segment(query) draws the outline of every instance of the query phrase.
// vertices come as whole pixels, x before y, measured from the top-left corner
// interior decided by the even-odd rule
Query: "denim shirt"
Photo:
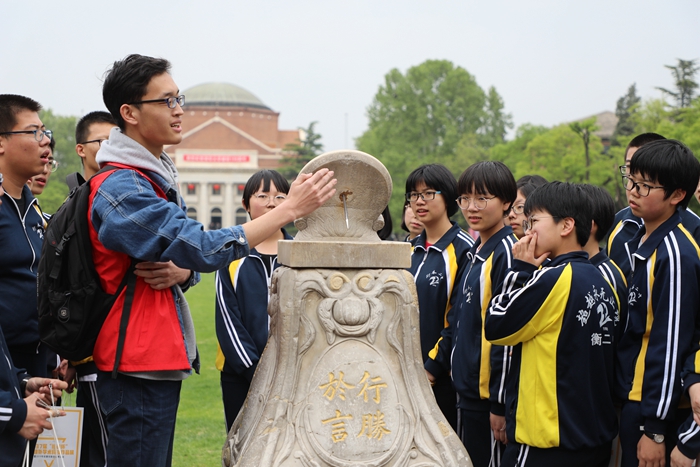
[[[183,203],[176,204],[159,197],[148,180],[134,170],[117,170],[102,183],[94,197],[92,208],[92,222],[99,239],[106,248],[123,253],[142,261],[166,262],[171,261],[181,268],[202,272],[212,272],[227,266],[231,262],[249,254],[249,246],[242,226],[234,226],[218,230],[204,231],[202,224],[187,217]],[[171,199],[178,194],[163,178],[150,171],[148,175]]]

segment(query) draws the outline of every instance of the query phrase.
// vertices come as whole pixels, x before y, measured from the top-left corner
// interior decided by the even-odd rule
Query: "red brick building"
[[[182,193],[188,207],[188,215],[202,223],[208,228],[240,224],[247,220],[247,215],[241,204],[243,186],[253,173],[263,168],[278,169],[286,144],[297,142],[300,137],[299,130],[278,130],[279,112],[275,112],[249,91],[229,83],[208,83],[192,87],[183,92],[186,99],[182,121],[183,139],[180,144],[165,148],[178,168]]]

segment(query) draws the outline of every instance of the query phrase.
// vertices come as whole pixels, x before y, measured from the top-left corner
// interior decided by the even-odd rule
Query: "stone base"
[[[299,241],[283,240],[279,242],[277,261],[286,266],[294,268],[348,268],[357,269],[366,268],[389,269],[405,269],[411,266],[411,245],[406,242],[379,242],[375,243],[339,241]]]

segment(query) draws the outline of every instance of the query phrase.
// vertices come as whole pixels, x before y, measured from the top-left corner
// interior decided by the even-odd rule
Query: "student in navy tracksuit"
[[[421,351],[424,363],[437,357],[437,345],[441,337],[441,333],[447,325],[447,316],[456,279],[467,262],[466,254],[473,244],[473,239],[455,223],[450,221],[450,217],[457,212],[457,183],[451,172],[445,167],[439,164],[428,164],[418,168],[411,173],[406,182],[406,198],[419,221],[423,223],[425,229],[413,242],[410,272],[414,277],[419,303]],[[457,429],[456,395],[447,372],[433,382],[433,390],[436,400],[446,419],[455,430]]]
[[[522,227],[523,221],[527,220],[524,214],[524,205],[527,198],[536,188],[547,183],[546,179],[538,175],[526,175],[517,180],[516,185],[518,189],[517,196],[512,208],[508,215],[508,220],[505,225],[510,225],[517,238],[521,238],[525,235]]]
[[[652,465],[664,462],[668,465],[670,453],[676,444],[676,429],[689,416],[689,409],[679,408],[682,391],[681,370],[687,359],[694,360],[693,347],[697,344],[699,323],[697,317],[700,306],[700,249],[682,220],[680,211],[685,209],[697,186],[700,175],[700,164],[690,150],[679,141],[661,140],[644,145],[632,157],[628,175],[624,180],[632,213],[644,220],[644,224],[626,245],[632,270],[628,296],[628,322],[617,349],[617,394],[623,401],[620,432],[623,466]]]
[[[587,184],[580,185],[589,197],[591,204],[591,216],[593,221],[589,239],[583,249],[589,254],[589,260],[599,271],[608,282],[616,293],[620,301],[619,316],[615,316],[616,324],[616,330],[615,341],[618,342],[627,320],[627,281],[622,271],[616,263],[610,259],[599,245],[612,225],[615,213],[614,201],[609,193],[601,187]]]
[[[631,270],[628,251],[625,246],[642,226],[644,221],[632,212],[631,208],[627,206],[618,212],[615,216],[612,228],[607,236],[607,254],[621,269],[627,278],[630,274]],[[637,136],[630,141],[625,152],[625,165],[619,167],[622,175],[627,175],[632,157],[637,150],[648,143],[666,139],[657,133],[645,133]],[[684,225],[694,238],[696,242],[700,243],[700,218],[692,211],[685,209],[679,211]],[[629,191],[626,196],[629,200]]]
[[[438,345],[438,356],[425,362],[425,367],[430,379],[451,372],[454,387],[458,395],[458,433],[475,467],[499,466],[505,435],[505,383],[510,351],[509,347],[493,346],[485,339],[483,327],[486,312],[492,297],[498,293],[504,277],[512,262],[512,247],[517,240],[510,227],[503,224],[517,195],[516,183],[510,170],[501,162],[483,161],[470,166],[460,177],[458,184],[458,204],[471,229],[479,232],[479,237],[468,253],[468,263],[457,283],[453,302],[448,317],[449,326],[444,330]],[[451,365],[445,366],[439,364],[446,361]]]
[[[282,229],[251,250],[249,256],[233,261],[229,266],[218,271],[216,275],[216,331],[219,344],[215,367],[221,371],[221,383],[227,432],[231,427],[246,398],[256,367],[267,342],[269,325],[267,310],[272,273],[280,264],[276,262],[278,240],[292,240],[290,236]],[[289,183],[275,170],[262,170],[252,175],[244,187],[242,203],[252,220],[271,210],[284,201],[289,190]]]
[[[514,264],[504,281],[502,294],[494,297],[488,311],[485,328],[486,338],[494,344],[514,346],[506,391],[506,430],[508,442],[501,465],[505,467],[522,466],[552,467],[557,466],[605,467],[609,463],[611,442],[616,433],[617,423],[613,402],[614,353],[613,346],[615,318],[618,305],[617,297],[608,283],[590,263],[582,247],[588,241],[591,227],[590,202],[580,186],[553,181],[535,190],[526,202],[525,211],[528,217],[526,235],[513,248]],[[552,260],[538,269],[548,257]]]

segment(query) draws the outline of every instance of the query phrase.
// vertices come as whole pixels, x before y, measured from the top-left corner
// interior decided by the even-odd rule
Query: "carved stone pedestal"
[[[269,312],[271,319],[270,337],[254,378],[244,407],[233,425],[223,451],[223,466],[297,467],[472,466],[467,453],[436,405],[421,359],[417,298],[412,278],[404,269],[410,262],[410,246],[404,243],[383,243],[366,234],[368,228],[376,229],[378,215],[387,204],[392,182],[383,166],[371,156],[355,151],[326,153],[313,161],[302,171],[313,171],[328,165],[337,173],[339,194],[345,190],[354,196],[338,209],[338,199],[327,202],[324,222],[312,218],[297,224],[308,227],[296,237],[302,241],[281,242],[279,257],[284,265],[273,274]],[[352,208],[371,211],[364,214],[370,225],[358,227],[360,216],[348,216],[356,234],[342,242],[337,235],[324,235],[308,226],[343,222],[334,232],[343,232],[348,202],[361,197],[356,185],[363,171],[384,180],[384,186],[375,184],[368,196],[374,200]],[[366,257],[374,258],[375,268],[366,268]],[[364,250],[364,259],[352,258]]]

